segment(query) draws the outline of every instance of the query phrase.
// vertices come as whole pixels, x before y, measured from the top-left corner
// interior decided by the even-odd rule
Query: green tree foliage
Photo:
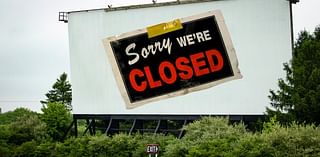
[[[67,128],[71,123],[72,120],[70,112],[65,108],[64,104],[57,102],[51,102],[47,104],[47,107],[44,107],[41,109],[43,113],[41,116],[41,120],[46,123],[49,136],[52,137],[53,140],[62,141],[64,137],[65,131],[66,133]]]
[[[123,134],[117,134],[111,137],[102,134],[95,136],[85,136],[78,138],[70,138],[64,141],[64,143],[48,144],[38,146],[36,155],[53,156],[67,156],[98,157],[135,157],[148,156],[145,152],[146,144],[156,143],[160,145],[160,152],[159,156],[162,156],[166,149],[166,145],[175,138],[171,136],[157,135],[145,135],[137,134],[133,135]]]
[[[27,142],[26,142],[15,148],[13,156],[16,157],[28,157],[35,156],[35,151],[37,147],[38,143],[34,141],[29,141]]]
[[[8,144],[8,140],[11,134],[8,126],[6,125],[0,125],[0,157],[9,157],[11,153],[12,154],[11,150],[12,150],[10,145]]]
[[[9,124],[4,125],[0,125],[0,157],[5,156],[32,156],[34,155],[30,155],[34,152],[34,149],[29,149],[32,148],[40,143],[44,142],[49,137],[46,133],[46,126],[44,122],[42,122],[36,114],[26,114],[24,115],[19,117],[13,122]],[[24,154],[25,155],[18,155],[20,154]],[[27,153],[32,153],[30,154],[26,154]]]
[[[8,131],[9,129],[10,133],[8,136],[8,141],[6,141],[10,144],[20,145],[24,143],[25,142],[32,141],[39,142],[39,143],[43,141],[48,137],[46,133],[47,128],[46,127],[45,123],[41,121],[37,115],[25,115],[21,117],[20,117],[14,122],[8,125]]]
[[[45,101],[41,101],[42,104],[45,105],[52,102],[59,102],[65,105],[65,106],[70,112],[72,109],[72,104],[71,106],[72,96],[71,85],[67,79],[67,75],[68,74],[64,73],[60,75],[60,76],[53,85],[52,87],[53,89],[49,91],[46,95],[47,99]]]
[[[229,120],[225,118],[220,118],[206,117],[194,122],[185,127],[186,133],[184,137],[176,142],[169,144],[167,149],[166,156],[190,156],[194,157],[199,156],[199,157],[206,156],[227,156],[232,149],[233,144],[242,138],[247,134],[245,127],[242,123],[233,125],[229,125]]]
[[[27,115],[37,115],[37,113],[25,108],[18,108],[13,111],[11,111],[0,114],[0,125],[9,124],[15,121],[20,117]]]
[[[291,62],[284,64],[284,69],[286,72],[286,79],[279,79],[278,86],[279,84],[279,90],[275,91],[271,89],[270,94],[271,106],[274,108],[267,108],[267,114],[271,116],[277,115],[278,119],[283,123],[288,123],[292,121],[296,121],[302,123],[311,123],[320,124],[320,26],[315,29],[314,34],[310,34],[304,30],[300,33],[295,45],[293,53],[293,58]]]
[[[168,157],[192,157],[196,156],[203,157],[215,156],[238,157],[258,157],[262,156],[273,157],[280,157],[284,156],[297,157],[303,157],[305,156],[316,157],[320,156],[320,128],[314,125],[304,125],[292,123],[284,127],[277,122],[275,118],[271,118],[269,122],[263,124],[263,128],[262,132],[250,132],[245,130],[243,124],[229,124],[228,119],[208,117],[189,124],[185,129],[187,134],[181,139],[177,139],[171,136],[158,135],[138,134],[131,135],[125,134],[119,134],[112,136],[107,136],[103,134],[92,136],[84,136],[76,138],[72,137],[62,142],[47,140],[40,143],[33,140],[25,142],[20,145],[12,146],[0,139],[0,157],[13,156],[31,156],[40,157],[44,156],[48,157],[65,156],[102,157],[125,157],[129,156],[133,157],[148,156],[145,152],[146,144],[156,143],[160,145],[160,152],[159,156]],[[9,132],[0,130],[0,133],[11,134]],[[0,138],[4,137],[0,134]]]
[[[34,153],[34,157],[57,157],[58,155],[56,151],[56,146],[60,143],[56,143],[51,141],[46,141],[46,142],[39,144],[36,148]],[[59,156],[63,156],[61,155],[63,154],[59,155]]]
[[[186,135],[180,140],[171,141],[166,147],[166,151],[164,156],[171,157],[171,156],[192,157],[197,156],[201,157],[218,156],[235,157],[233,156],[244,157],[258,157],[262,156],[277,157],[288,156],[292,157],[313,156],[315,157],[320,155],[320,128],[313,125],[299,125],[295,123],[292,123],[286,127],[284,127],[277,123],[273,117],[270,121],[264,124],[264,130],[261,132],[255,132],[255,133],[246,131],[242,124],[229,125],[227,119],[205,118],[202,120],[192,123],[186,127]]]

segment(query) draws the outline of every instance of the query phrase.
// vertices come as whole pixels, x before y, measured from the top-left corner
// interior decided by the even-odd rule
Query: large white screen
[[[71,67],[71,79],[73,90],[73,100],[72,102],[74,114],[262,114],[269,103],[268,95],[270,89],[277,89],[277,80],[284,75],[282,64],[291,58],[291,37],[289,1],[285,0],[225,0],[223,1],[215,1],[163,6],[109,11],[101,10],[74,12],[69,12],[69,36]],[[146,27],[152,25],[175,19],[218,9],[221,10],[233,42],[239,62],[239,67],[243,76],[242,79],[233,81],[219,85],[215,87],[189,94],[155,102],[133,109],[127,110],[117,86],[106,54],[101,40],[104,38]]]

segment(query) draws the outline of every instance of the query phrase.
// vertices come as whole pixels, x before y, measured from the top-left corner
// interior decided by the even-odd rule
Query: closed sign
[[[103,40],[106,50],[111,61],[116,79],[122,95],[129,109],[153,101],[184,94],[213,86],[229,80],[241,78],[240,72],[237,66],[238,63],[233,46],[221,13],[220,11],[214,11],[185,18],[177,19],[164,23],[148,27],[145,29],[136,31],[113,37]]]

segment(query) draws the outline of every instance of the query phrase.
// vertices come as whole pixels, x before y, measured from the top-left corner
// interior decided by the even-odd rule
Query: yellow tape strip
[[[157,36],[174,31],[178,30],[183,28],[181,23],[179,19],[176,19],[176,20],[165,23],[163,23],[156,25],[148,27],[147,28],[148,38],[156,37]]]

